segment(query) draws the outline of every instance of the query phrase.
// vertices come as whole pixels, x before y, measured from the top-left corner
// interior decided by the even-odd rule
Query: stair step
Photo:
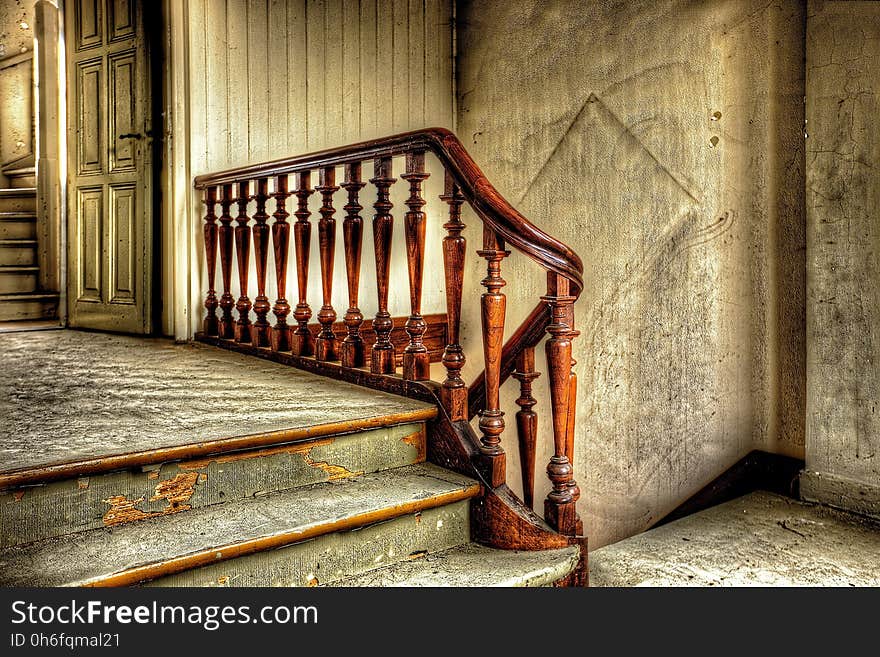
[[[42,319],[49,319],[57,317],[59,298],[58,293],[14,293],[12,294],[0,294],[0,322],[20,321]]]
[[[36,236],[36,215],[31,212],[0,212],[0,240],[16,240],[20,239],[35,240]]]
[[[0,294],[27,293],[31,293],[37,291],[39,267],[33,266],[1,265],[0,268]]]
[[[36,187],[22,187],[20,188],[0,188],[0,213],[7,212],[19,212],[24,211],[31,212],[35,212],[36,208]]]
[[[36,264],[36,254],[37,244],[36,240],[30,239],[0,239],[0,266],[8,265],[27,266]]]
[[[577,566],[580,556],[580,548],[576,546],[554,550],[528,551],[499,550],[472,543],[468,543],[444,551],[425,554],[351,577],[337,580],[327,585],[341,587],[533,587],[548,586],[572,573]]]
[[[99,586],[128,585],[267,550],[271,550],[332,533],[362,527],[466,500],[479,494],[481,486],[477,482],[429,464],[419,464],[342,480],[318,484],[256,498],[221,504],[108,529],[94,530],[3,549],[0,553],[0,586]]]
[[[176,462],[153,464],[127,470],[49,482],[39,486],[27,485],[0,491],[0,524],[4,529],[0,538],[1,547],[158,517],[328,481],[336,481],[402,466],[424,462],[426,448],[425,423],[417,422],[340,435],[327,436],[258,449],[235,451]]]

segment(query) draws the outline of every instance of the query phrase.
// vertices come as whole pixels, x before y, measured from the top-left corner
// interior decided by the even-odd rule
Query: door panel
[[[74,36],[68,59],[68,105],[69,127],[68,308],[70,326],[145,334],[151,331],[152,199],[151,107],[148,50],[144,33],[143,2],[132,0],[70,0],[66,5],[67,31]]]

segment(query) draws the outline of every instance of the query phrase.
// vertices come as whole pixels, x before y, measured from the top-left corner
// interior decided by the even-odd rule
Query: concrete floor
[[[200,344],[176,344],[172,341],[66,330],[0,333],[0,473],[218,439],[310,427],[326,423],[357,422],[394,413],[417,412],[432,408],[428,404],[319,376],[279,364]]]
[[[810,505],[767,492],[756,492],[597,550],[590,554],[590,586],[880,586],[880,523],[820,506]]]

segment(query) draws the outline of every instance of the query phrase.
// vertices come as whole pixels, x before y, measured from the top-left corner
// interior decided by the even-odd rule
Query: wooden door
[[[69,326],[134,333],[151,332],[153,190],[150,71],[142,0],[68,0],[65,4],[67,57],[68,157],[68,308]]]

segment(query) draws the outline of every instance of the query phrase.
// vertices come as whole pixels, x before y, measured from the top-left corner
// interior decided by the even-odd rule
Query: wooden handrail
[[[583,289],[583,263],[574,251],[530,222],[495,189],[455,135],[442,128],[431,128],[197,176],[193,186],[203,191],[206,208],[204,235],[208,282],[203,339],[335,376],[343,372],[354,380],[386,389],[397,389],[401,381],[409,392],[424,384],[432,396],[435,391],[446,416],[471,443],[464,451],[487,486],[497,494],[506,489],[506,455],[501,440],[507,424],[500,402],[500,386],[512,375],[520,384],[516,422],[520,448],[524,496],[532,507],[538,418],[533,385],[542,374],[535,369],[535,348],[546,337],[547,375],[541,379],[550,389],[554,452],[546,471],[553,486],[544,504],[544,518],[557,532],[575,537],[583,530],[575,508],[579,493],[573,474],[576,386],[573,368],[574,304]],[[426,221],[422,184],[431,175],[425,166],[425,152],[433,152],[445,170],[444,192],[439,198],[448,205],[447,235],[442,245],[446,283],[446,340],[441,359],[447,375],[441,385],[430,381],[430,363],[438,354],[425,346],[429,326],[421,313]],[[482,239],[477,254],[487,262],[480,299],[484,370],[468,388],[460,375],[466,360],[459,336],[467,241],[460,209],[467,202],[482,222]],[[398,176],[409,185],[404,222],[411,312],[404,325],[408,339],[401,353],[391,339],[396,325],[388,311],[394,216],[391,188],[396,182],[395,159],[405,157],[405,171]],[[525,254],[547,271],[547,293],[504,345],[507,300],[502,267],[511,247]],[[358,305],[363,223],[359,193],[368,181],[376,190],[372,228],[378,310],[371,322],[371,345],[364,339],[369,332]],[[348,195],[343,226],[348,298],[343,341],[334,328],[338,314],[333,304],[333,277],[336,243],[335,195],[341,188]],[[322,298],[319,306],[307,298],[312,221],[307,198],[317,192],[321,202],[317,224]],[[271,236],[278,299],[271,305],[265,294],[270,233],[265,201],[275,199]],[[287,299],[287,264],[291,246],[295,256],[298,298],[290,325],[291,304]],[[254,246],[257,277],[254,302],[247,292],[251,242]],[[235,302],[232,289],[233,248],[239,274],[240,297]],[[291,225],[285,199],[297,197],[296,221]],[[315,306],[320,329],[315,337],[309,324]],[[222,290],[215,290],[215,270],[219,259]],[[361,172],[364,161],[373,161],[372,178]],[[479,438],[467,422],[478,413]],[[250,203],[255,200],[257,212],[250,218],[247,213]],[[270,328],[267,318],[270,307],[277,320]],[[344,179],[336,182],[336,167],[343,167]],[[269,178],[276,180],[270,194]],[[402,378],[396,375],[402,361]]]

